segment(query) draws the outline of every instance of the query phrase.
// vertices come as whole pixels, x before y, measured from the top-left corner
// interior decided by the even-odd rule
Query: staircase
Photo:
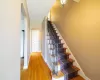
[[[52,66],[51,64],[52,68],[52,73],[54,80],[86,80],[84,79],[80,76],[79,77],[78,72],[80,69],[72,64],[74,63],[72,62],[76,61],[68,57],[71,55],[71,54],[65,51],[68,49],[62,45],[64,45],[64,43],[62,43],[62,39],[60,39],[60,37],[56,31],[54,27],[55,26],[53,26],[51,21],[49,21],[47,22],[47,26],[48,36],[47,34],[48,38],[48,46],[50,51],[49,52],[51,58]]]

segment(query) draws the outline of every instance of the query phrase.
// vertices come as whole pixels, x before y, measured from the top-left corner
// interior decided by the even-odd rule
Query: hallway
[[[51,80],[52,76],[51,78],[51,71],[50,70],[44,61],[40,52],[34,52],[36,53],[31,53],[29,62],[28,69],[24,70],[21,70],[21,79],[19,80]]]

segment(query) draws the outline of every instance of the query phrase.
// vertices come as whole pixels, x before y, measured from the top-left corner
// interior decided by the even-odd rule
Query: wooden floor
[[[23,69],[24,65],[24,58],[20,58],[20,77],[21,75],[20,80],[28,80],[28,78],[27,75],[28,77],[27,69]]]
[[[21,75],[20,80],[28,80],[28,72],[26,68],[25,70],[21,70]]]
[[[21,68],[21,75],[20,80],[52,80],[51,71],[50,70],[44,61],[41,55],[41,53],[32,53],[30,56],[30,61],[29,62],[28,69],[24,70]]]

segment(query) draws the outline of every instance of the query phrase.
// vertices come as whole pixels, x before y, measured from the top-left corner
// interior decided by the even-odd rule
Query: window
[[[67,0],[60,0],[62,5],[66,4]]]

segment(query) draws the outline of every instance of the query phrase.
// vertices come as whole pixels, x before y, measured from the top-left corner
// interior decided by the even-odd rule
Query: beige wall
[[[20,0],[0,0],[0,80],[20,80],[20,18],[21,18],[20,14],[21,4]]]
[[[57,27],[60,31],[60,32],[65,40],[66,40],[66,42],[70,48],[72,52],[78,61],[78,62],[82,68],[86,75],[87,76],[91,79],[94,80],[99,80],[100,78],[100,0],[81,0],[80,3],[73,2],[72,0],[69,0],[68,4],[65,5],[64,8],[61,8],[59,3],[59,5],[56,3],[52,9],[51,11],[52,17],[52,21],[54,21],[57,26]]]

